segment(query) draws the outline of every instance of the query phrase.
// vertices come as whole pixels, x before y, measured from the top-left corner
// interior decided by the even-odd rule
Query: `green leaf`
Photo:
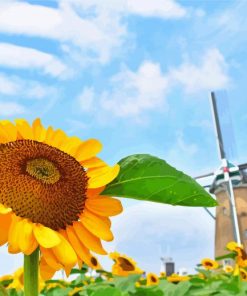
[[[140,275],[135,275],[135,274],[133,275],[129,275],[128,277],[124,276],[114,276],[113,279],[112,283],[119,289],[124,292],[129,291],[133,292],[135,289],[135,284],[138,280],[140,277]]]
[[[105,195],[123,197],[169,204],[173,205],[192,206],[212,207],[217,205],[217,202],[192,178],[182,172],[177,170],[168,164],[163,160],[147,154],[134,154],[123,159],[119,162],[120,168],[119,175],[110,183],[106,186],[105,190],[100,194]]]
[[[122,295],[121,291],[116,288],[112,287],[109,287],[95,291],[92,295],[91,293],[91,296],[120,296]]]
[[[216,257],[215,260],[217,260],[217,261],[229,258],[233,259],[238,255],[236,253],[232,252],[233,253],[229,253],[221,256]]]

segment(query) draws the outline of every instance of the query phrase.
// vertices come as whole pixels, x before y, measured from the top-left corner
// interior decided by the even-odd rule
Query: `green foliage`
[[[107,185],[105,189],[101,194],[111,196],[116,196],[163,203],[174,205],[212,207],[217,205],[217,202],[192,178],[182,172],[177,170],[168,164],[163,160],[147,154],[137,154],[124,158],[119,162],[120,168],[120,173],[111,183]]]
[[[105,277],[104,272],[100,273],[96,279],[89,277],[82,273],[78,273],[78,277],[72,281],[56,280],[47,281],[44,289],[40,292],[39,296],[66,296],[70,295],[77,296],[208,296],[212,295],[221,296],[232,296],[230,295],[242,296],[247,295],[247,282],[241,280],[239,276],[235,276],[232,274],[227,274],[221,269],[210,271],[199,269],[200,274],[191,275],[189,280],[176,283],[169,282],[166,278],[161,278],[159,284],[147,287],[145,278],[140,280],[140,275],[131,275],[127,277],[115,276],[109,273],[106,274],[111,275],[110,279]],[[24,296],[23,292],[5,288],[0,285],[0,296]],[[136,282],[141,283],[138,287]],[[204,278],[201,278],[202,273]]]

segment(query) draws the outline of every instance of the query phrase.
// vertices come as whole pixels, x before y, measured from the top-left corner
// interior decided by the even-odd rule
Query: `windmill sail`
[[[221,159],[223,158],[230,159],[234,159],[236,156],[236,146],[234,134],[233,129],[232,119],[231,119],[229,103],[226,91],[218,91],[216,92],[212,92],[211,95],[212,99],[212,103],[215,104],[215,112],[217,112],[215,119],[217,121],[218,119],[218,128],[217,133],[219,138],[218,141],[219,148],[221,149]],[[217,126],[217,122],[216,122],[216,126]]]

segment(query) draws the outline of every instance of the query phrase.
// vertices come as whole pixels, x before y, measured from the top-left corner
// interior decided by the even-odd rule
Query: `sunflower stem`
[[[24,255],[24,295],[27,296],[38,296],[38,285],[39,261],[39,248],[38,248],[30,255]]]

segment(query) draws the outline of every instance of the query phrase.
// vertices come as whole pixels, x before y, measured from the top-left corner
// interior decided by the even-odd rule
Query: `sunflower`
[[[12,282],[8,287],[9,289],[13,289],[12,288],[17,290],[18,291],[22,291],[24,288],[24,272],[22,267],[18,269],[14,272],[13,276],[13,280]]]
[[[240,267],[239,272],[240,276],[243,281],[247,281],[247,271],[245,269],[241,268]]]
[[[201,262],[201,264],[205,269],[210,270],[217,269],[219,266],[218,262],[214,260],[208,258],[204,258]]]
[[[228,243],[227,243],[226,247],[228,250],[238,252],[239,249],[243,249],[243,245],[241,244],[239,244],[233,241],[232,241]]]
[[[1,285],[4,287],[10,286],[9,285],[12,281],[13,283],[13,276],[11,275],[4,275],[0,277],[0,287]]]
[[[242,244],[239,244],[235,242],[229,242],[227,245],[227,249],[236,253],[236,260],[237,264],[241,267],[247,267],[247,255]]]
[[[232,273],[233,271],[233,267],[231,265],[228,265],[224,266],[223,270],[227,273]]]
[[[165,278],[166,276],[166,272],[162,271],[160,273],[160,278]]]
[[[115,262],[112,267],[112,274],[117,275],[123,276],[127,276],[131,274],[142,274],[143,272],[137,265],[135,261],[131,258],[125,255],[122,255],[116,252],[113,252],[109,254],[109,257],[115,261]]]
[[[181,276],[177,274],[173,273],[175,274],[171,274],[173,275],[167,277],[167,281],[172,283],[176,283],[174,284],[178,283],[182,281],[186,281],[190,280],[190,277],[188,276]]]
[[[55,130],[50,126],[46,129],[38,118],[31,125],[23,119],[18,119],[15,123],[5,120],[0,121],[0,245],[8,244],[8,251],[13,254],[21,252],[28,256],[39,248],[41,255],[40,267],[42,278],[49,279],[58,269],[65,269],[67,275],[77,262],[80,266],[83,262],[92,268],[96,268],[100,266],[97,260],[90,251],[100,254],[106,254],[100,240],[110,241],[114,238],[110,229],[111,225],[109,217],[119,214],[122,210],[120,201],[110,197],[100,196],[106,185],[118,175],[119,165],[109,166],[95,155],[101,150],[102,146],[98,140],[92,139],[83,141],[76,137],[69,137],[60,129]]]
[[[147,286],[156,285],[160,284],[159,283],[159,278],[156,274],[152,273],[148,273],[146,277],[147,282],[146,283]]]

